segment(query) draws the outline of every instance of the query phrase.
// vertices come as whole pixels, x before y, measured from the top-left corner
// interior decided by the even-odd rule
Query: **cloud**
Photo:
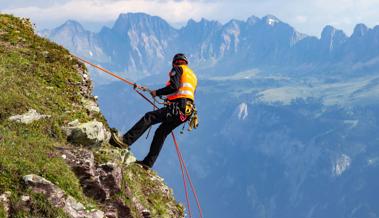
[[[7,9],[2,11],[20,16],[31,17],[36,23],[57,22],[61,22],[68,19],[73,19],[86,22],[106,22],[115,20],[120,13],[135,12],[145,12],[152,15],[157,15],[173,23],[182,23],[191,18],[199,19],[204,15],[209,14],[212,10],[214,4],[203,1],[153,0],[76,0],[72,0],[61,4],[53,4],[49,7],[34,6],[30,6]]]
[[[297,15],[299,16],[295,16],[295,20],[299,23],[305,23],[309,20],[308,19],[307,17],[302,15]]]
[[[233,18],[243,20],[252,15],[260,16],[260,17],[271,14],[292,25],[297,29],[302,32],[313,35],[320,35],[322,28],[329,23],[350,33],[353,29],[355,24],[363,22],[370,26],[375,25],[379,23],[379,14],[376,9],[379,8],[379,0],[337,0],[333,1],[325,0],[314,0],[310,1],[296,0],[220,0],[49,0],[45,1],[39,0],[32,1],[14,0],[3,0],[5,4],[0,5],[3,11],[20,16],[30,17],[39,27],[54,27],[62,23],[68,19],[74,19],[84,23],[88,22],[104,24],[115,20],[120,13],[135,12],[144,12],[153,15],[160,16],[172,24],[180,25],[186,23],[189,18],[199,20],[203,17],[209,19],[225,22]]]
[[[23,7],[35,6],[37,5],[40,7],[49,7],[52,5],[57,4],[61,4],[69,1],[71,0],[35,0],[31,1],[17,0],[1,0],[1,3],[0,8],[7,8],[9,9]]]

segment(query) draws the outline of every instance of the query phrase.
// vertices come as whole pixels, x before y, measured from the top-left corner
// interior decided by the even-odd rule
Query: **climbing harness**
[[[189,217],[192,218],[192,214],[190,204],[188,193],[187,180],[188,180],[190,187],[196,202],[199,213],[200,218],[203,218],[203,215],[201,206],[194,186],[185,163],[174,133],[175,132],[171,132],[177,155],[179,160],[183,183],[185,191],[185,194]],[[77,56],[71,55],[82,62],[87,64],[100,70],[132,86],[136,92],[138,94],[153,106],[154,109],[158,109],[154,98],[154,102],[145,96],[141,91],[151,91],[147,87],[141,86],[126,79],[125,79],[110,71],[94,64]],[[195,108],[193,104],[193,111],[191,111],[190,124],[190,128],[191,126],[191,122],[197,123],[197,113]],[[196,114],[196,122],[192,121],[195,114]],[[184,117],[187,113],[187,106],[186,104],[185,112]],[[198,126],[194,125],[192,128],[196,128]],[[187,117],[183,118],[187,120]],[[161,103],[164,104],[166,103]]]
[[[189,123],[188,131],[192,131],[192,130],[197,128],[198,126],[198,119],[197,110],[194,103],[193,102],[188,100],[185,104],[184,108],[184,112],[181,110],[178,102],[170,102],[166,101],[164,104],[169,108],[170,113],[168,113],[168,116],[178,116],[181,121],[184,122],[183,125],[182,131],[180,132],[182,135],[184,129],[187,122]]]

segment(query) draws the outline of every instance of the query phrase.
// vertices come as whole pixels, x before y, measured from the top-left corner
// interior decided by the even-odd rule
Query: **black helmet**
[[[179,60],[183,60],[184,61],[188,64],[188,60],[186,56],[182,53],[177,53],[179,54],[176,54],[173,58],[172,62],[173,64],[177,61]]]

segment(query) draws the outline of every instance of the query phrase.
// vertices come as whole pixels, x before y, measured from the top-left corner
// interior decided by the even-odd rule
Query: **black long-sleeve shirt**
[[[180,86],[180,80],[183,73],[183,69],[179,66],[174,66],[171,70],[169,74],[170,76],[170,80],[168,85],[167,86],[160,89],[156,90],[156,95],[158,96],[169,95],[174,93],[177,92]]]

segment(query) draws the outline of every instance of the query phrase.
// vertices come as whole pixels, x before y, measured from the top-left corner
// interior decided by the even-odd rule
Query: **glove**
[[[150,91],[150,93],[153,98],[157,96],[156,93],[156,91],[154,90],[152,91]]]

